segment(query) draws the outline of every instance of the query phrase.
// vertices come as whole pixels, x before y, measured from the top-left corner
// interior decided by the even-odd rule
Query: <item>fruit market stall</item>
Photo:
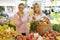
[[[31,23],[28,23],[28,27],[30,29],[30,33],[27,35],[23,33],[23,34],[18,34],[14,28],[16,27],[14,26],[15,24],[14,24],[14,21],[9,21],[9,24],[3,24],[3,25],[0,25],[0,40],[60,40],[60,34],[59,31],[56,31],[57,30],[57,27],[55,31],[50,27],[50,25],[47,25],[48,23],[47,22],[43,22],[41,19],[40,21],[32,21]],[[44,25],[43,27],[42,25]],[[58,26],[56,25],[58,27]],[[47,26],[46,25],[47,25]],[[54,27],[55,27],[55,26]]]
[[[15,29],[15,25],[14,21],[9,19],[6,17],[2,17],[4,16],[0,17],[0,40],[60,40],[60,28],[59,24],[53,24],[51,20],[52,26],[51,28],[51,24],[49,25],[50,24],[46,21],[41,20],[39,21],[33,21],[30,23],[28,23],[28,27],[30,31],[31,32],[27,35],[23,33],[24,34],[18,34],[16,30]],[[53,14],[52,17],[54,17],[56,19]],[[58,15],[58,14],[57,13],[57,15]],[[56,15],[55,14],[55,16],[56,16]]]
[[[3,16],[0,17],[0,40],[60,40],[60,12],[59,13],[51,12],[50,16],[52,16],[54,18],[54,20],[50,20],[51,21],[51,24],[49,24],[49,22],[41,20],[40,21],[32,21],[32,22],[28,22],[28,29],[29,29],[29,34],[27,35],[25,33],[22,33],[22,34],[20,33],[19,35],[18,32],[16,31],[16,29],[15,29],[17,27],[15,26],[14,20],[12,20],[8,18]],[[6,11],[7,5],[9,6],[17,6],[20,3],[20,1],[16,1],[16,3],[15,4],[12,2],[12,3],[9,3],[10,1],[9,1],[8,4],[6,4],[6,5],[3,3],[4,5],[1,5],[5,7],[5,11]],[[41,4],[44,4],[44,6],[50,6],[50,5],[45,5],[45,2]],[[15,11],[19,11],[14,9],[14,13],[15,13]],[[30,3],[34,3],[29,1]],[[16,9],[18,9],[15,7]],[[48,4],[49,2],[47,3]],[[16,5],[16,4],[18,4]],[[32,6],[30,5],[30,6]],[[9,14],[10,15],[10,13]],[[35,19],[34,17],[33,17]],[[3,2],[3,1],[2,1]],[[23,2],[23,1],[22,2]],[[35,1],[34,1],[35,2]],[[37,1],[38,2],[38,1]],[[24,2],[25,3],[25,2]],[[39,2],[40,3],[40,2]],[[4,5],[5,5],[5,6]],[[53,5],[54,6],[54,5]],[[56,6],[56,5],[55,5]],[[4,9],[3,10],[4,10]]]
[[[0,17],[0,40],[60,40],[60,25],[59,25],[59,22],[60,21],[58,17],[59,15],[58,14],[54,14],[50,16],[54,17],[56,20],[58,20],[57,22],[57,24],[53,24],[56,23],[54,20],[51,21],[51,24],[49,25],[49,23],[47,21],[40,20],[40,21],[33,21],[31,23],[28,23],[28,27],[30,31],[30,33],[27,35],[23,33],[23,34],[19,34],[16,32],[16,30],[15,30],[15,24],[13,20],[8,19],[7,17],[4,17],[2,16]],[[53,26],[51,27],[51,26]],[[54,21],[54,22],[53,22]],[[52,24],[52,25],[51,25]]]

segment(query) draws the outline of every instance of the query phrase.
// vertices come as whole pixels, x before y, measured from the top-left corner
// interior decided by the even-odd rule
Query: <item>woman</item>
[[[45,14],[42,13],[41,8],[38,3],[35,3],[33,6],[34,14],[32,16],[32,20],[38,21],[42,20],[48,22],[50,25],[50,22],[48,18],[47,18]]]
[[[14,18],[16,26],[16,30],[20,35],[20,33],[25,34],[27,35],[29,32],[27,25],[28,19],[27,15],[23,12],[24,8],[24,4],[22,3],[20,3],[18,7],[19,11],[18,10],[17,14],[14,15]]]

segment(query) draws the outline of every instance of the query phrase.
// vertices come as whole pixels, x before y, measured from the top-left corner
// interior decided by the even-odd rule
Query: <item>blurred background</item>
[[[4,0],[0,0],[0,16],[5,16],[11,19],[12,19],[14,14],[18,11],[18,7],[19,3],[24,3],[25,5],[25,9],[24,10],[27,14],[31,8],[32,7],[34,3],[39,3],[37,4],[41,5],[42,12],[46,14],[48,16],[52,23],[56,22],[57,24],[60,23],[60,0],[7,0],[9,1]]]

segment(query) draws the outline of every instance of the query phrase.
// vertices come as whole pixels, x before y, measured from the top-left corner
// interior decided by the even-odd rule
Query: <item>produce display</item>
[[[52,28],[55,32],[56,31],[60,33],[60,24],[52,24]]]
[[[1,16],[0,19],[0,25],[8,24],[15,25],[15,22],[14,21],[9,19],[6,17]]]
[[[39,35],[38,33],[31,33],[27,35],[18,34],[14,29],[13,27],[8,27],[10,26],[6,25],[1,26],[0,24],[0,40],[60,40],[60,33],[57,32],[53,30],[46,31],[43,35]]]
[[[31,33],[25,36],[21,34],[19,34],[15,31],[13,27],[8,27],[10,26],[6,25],[1,26],[0,24],[0,40],[37,40],[40,35],[37,33],[38,34],[34,33]]]
[[[8,27],[10,26],[6,25],[1,26],[0,24],[0,40],[15,40],[16,35],[17,37],[17,32],[15,31],[13,27]]]
[[[18,34],[15,29],[15,25],[14,21],[10,20],[5,17],[0,17],[0,40],[60,40],[60,23],[59,25],[60,21],[60,18],[59,20],[60,16],[59,14],[53,14],[50,16],[54,17],[54,20],[51,21],[51,25],[49,25],[49,22],[41,20],[39,21],[33,21],[30,23],[28,23],[28,27],[30,31],[31,32],[27,35]],[[34,16],[33,19],[35,19]],[[51,28],[52,25],[52,30]],[[57,15],[57,16],[56,17],[56,15]],[[56,20],[55,21],[55,19],[56,19]]]
[[[49,30],[51,31],[46,31],[48,32],[44,33],[44,35],[42,35],[43,39],[46,40],[60,40],[60,33],[55,32],[57,31]]]
[[[10,24],[9,23],[10,20],[8,18],[1,16],[0,19],[0,24],[2,25],[6,24]]]
[[[19,35],[17,40],[38,40],[39,36],[37,33],[30,33],[30,34],[26,36],[20,35]],[[40,37],[40,40],[42,40],[42,37]],[[35,35],[34,36],[34,34],[35,34]]]

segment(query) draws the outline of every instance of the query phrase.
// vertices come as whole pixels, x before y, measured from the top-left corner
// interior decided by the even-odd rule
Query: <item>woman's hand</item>
[[[35,16],[32,16],[32,20],[35,20],[36,19]]]

